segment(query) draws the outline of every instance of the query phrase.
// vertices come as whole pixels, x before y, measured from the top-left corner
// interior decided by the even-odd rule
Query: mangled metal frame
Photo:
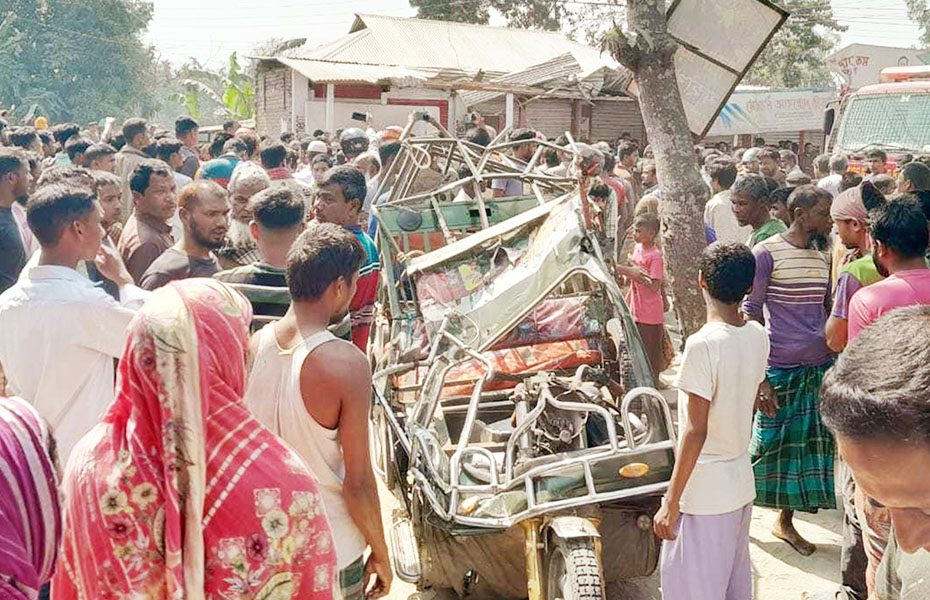
[[[486,448],[470,442],[486,385],[494,376],[494,367],[483,354],[560,287],[579,275],[599,290],[620,315],[624,340],[639,339],[621,293],[585,223],[575,179],[542,174],[534,169],[545,148],[572,151],[541,141],[530,163],[523,168],[497,153],[521,142],[501,143],[504,131],[486,149],[452,137],[408,138],[409,125],[401,139],[402,149],[384,180],[388,182],[395,167],[399,176],[384,206],[399,209],[413,207],[433,212],[446,246],[405,261],[401,283],[412,281],[416,275],[491,246],[521,231],[549,228],[532,265],[524,267],[525,280],[503,284],[469,312],[450,307],[426,329],[429,348],[428,358],[395,365],[382,364],[374,379],[384,382],[393,375],[423,367],[427,368],[404,428],[397,420],[389,401],[376,385],[375,400],[381,404],[390,426],[409,458],[409,472],[433,510],[443,520],[467,527],[499,529],[547,512],[660,493],[667,488],[668,479],[601,492],[595,484],[594,469],[620,460],[628,463],[657,452],[675,456],[675,437],[672,417],[666,401],[654,388],[641,386],[628,390],[616,407],[624,438],[618,435],[615,415],[595,403],[561,401],[546,391],[531,412],[540,415],[548,404],[561,410],[600,414],[608,431],[605,444],[561,455],[517,474],[513,461],[517,431],[507,441],[503,462]],[[462,188],[501,176],[518,178],[532,187],[538,206],[494,225],[487,220],[486,204],[479,194],[465,199],[477,205],[480,230],[458,239],[443,222],[441,205]],[[484,366],[484,373],[472,388],[462,429],[445,473],[441,472],[439,440],[429,431],[442,400],[430,382],[438,379],[440,390],[450,370],[471,361]],[[383,273],[389,292],[392,340],[396,339],[402,318],[414,316],[400,306],[398,282],[390,265],[403,253],[382,222],[378,206],[371,211],[381,225],[379,237],[386,267]],[[548,475],[577,468],[583,473],[584,491],[569,498],[537,499],[535,484]],[[470,174],[425,193],[409,194],[425,155],[447,174],[451,168],[465,166]],[[654,426],[661,438],[638,443],[631,420],[633,402],[651,403],[658,421]],[[483,498],[490,500],[508,492],[525,493],[526,507],[506,514],[476,514]],[[491,480],[485,484],[462,483],[463,465],[473,455],[486,461]],[[638,381],[651,381],[640,344],[628,344]],[[470,323],[477,334],[465,341],[460,323]],[[417,299],[412,300],[417,319],[428,322]],[[518,285],[524,292],[517,298],[512,292]],[[477,498],[468,508],[462,498]],[[585,368],[579,367],[576,376],[580,378]]]
[[[379,206],[406,207],[429,203],[447,245],[456,240],[444,220],[440,205],[459,191],[469,188],[478,189],[484,183],[492,179],[519,179],[529,186],[537,203],[542,205],[553,199],[563,199],[577,193],[577,180],[572,177],[547,174],[540,170],[540,163],[547,149],[574,156],[580,153],[574,140],[568,132],[569,147],[562,147],[545,140],[534,140],[538,146],[531,160],[525,165],[516,162],[505,153],[511,148],[526,143],[526,140],[505,141],[511,129],[505,128],[485,147],[455,137],[425,112],[416,116],[428,122],[440,132],[438,136],[412,137],[413,120],[409,122],[400,135],[401,150],[380,180],[374,198],[381,198],[390,186],[387,200]],[[446,182],[438,188],[419,193],[410,193],[422,171],[433,166],[440,167],[433,172],[447,177],[457,167],[467,167],[468,175]],[[392,246],[394,256],[405,254],[392,237],[383,233],[386,229],[381,221],[380,209],[377,205],[372,207],[371,212],[381,231],[377,239],[382,248]],[[480,193],[466,198],[475,205],[482,230],[490,227],[487,204]],[[389,268],[384,274],[387,285],[392,286],[398,284]],[[395,315],[401,309],[391,298],[391,310]]]

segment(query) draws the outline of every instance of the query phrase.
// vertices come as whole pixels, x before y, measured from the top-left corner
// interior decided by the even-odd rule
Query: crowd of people
[[[687,339],[675,385],[679,390],[680,451],[668,492],[655,519],[655,532],[664,540],[661,569],[664,598],[749,598],[753,594],[749,553],[749,528],[752,505],[778,509],[779,515],[772,533],[806,557],[817,550],[794,526],[794,513],[836,508],[838,483],[843,522],[840,573],[842,588],[821,598],[886,599],[930,597],[924,576],[930,567],[930,496],[925,482],[903,475],[887,458],[895,455],[915,469],[925,469],[930,462],[926,423],[930,409],[925,391],[915,392],[916,381],[923,381],[926,334],[915,334],[930,305],[930,270],[927,263],[930,208],[930,167],[922,160],[900,161],[893,179],[883,150],[869,151],[866,176],[850,171],[847,156],[815,156],[810,174],[801,169],[793,152],[764,147],[726,153],[700,149],[704,173],[713,194],[703,213],[709,245],[700,260],[699,284],[707,307],[707,325]],[[640,247],[651,249],[649,239],[640,239],[637,220],[636,249],[631,256],[634,281],[630,305],[638,325],[636,287],[652,283],[660,290],[661,272],[639,258]],[[650,299],[655,315],[662,309],[662,295]]]
[[[370,368],[365,354],[380,270],[376,246],[368,234],[367,200],[384,157],[397,153],[396,131],[387,131],[377,154],[369,150],[369,134],[349,131],[332,142],[265,139],[231,123],[204,148],[198,147],[198,124],[182,116],[172,132],[156,131],[142,119],[127,119],[116,136],[109,126],[98,136],[71,123],[55,126],[46,145],[46,132],[27,127],[4,127],[0,144],[0,348],[4,453],[14,477],[4,478],[4,500],[29,509],[4,511],[4,553],[18,562],[1,561],[3,598],[200,597],[374,598],[388,593],[392,579],[369,448]]]
[[[930,570],[930,495],[925,484],[878,466],[891,464],[886,457],[869,463],[875,452],[899,455],[916,469],[927,469],[930,458],[925,422],[930,415],[929,397],[907,398],[902,390],[914,391],[921,349],[894,346],[894,324],[930,311],[911,307],[930,305],[930,270],[927,265],[930,204],[930,160],[904,155],[891,167],[885,150],[870,148],[855,171],[844,154],[815,154],[809,143],[802,154],[787,141],[775,148],[756,138],[754,147],[730,149],[728,144],[695,147],[696,159],[712,197],[704,206],[703,225],[708,247],[699,261],[701,288],[707,308],[707,325],[687,340],[674,386],[679,389],[680,446],[674,474],[655,523],[655,533],[664,540],[660,566],[664,599],[739,599],[752,597],[749,531],[752,505],[779,510],[772,534],[806,557],[817,550],[794,526],[794,513],[837,508],[836,483],[844,519],[840,569],[841,589],[822,597],[871,600],[930,596],[926,580],[916,574]],[[624,136],[613,145],[601,141],[591,145],[604,161],[585,185],[608,241],[604,254],[613,260],[657,384],[675,355],[665,324],[669,313],[662,246],[662,187],[651,148]],[[905,364],[910,371],[877,374],[867,366],[860,346],[885,349],[884,365]],[[515,158],[524,162],[534,155],[537,132],[518,130],[510,138],[529,141],[513,150]],[[563,174],[571,169],[555,152],[548,152],[548,173]],[[465,135],[480,139],[480,128]]]
[[[100,130],[65,123],[48,130],[0,125],[0,389],[0,437],[10,473],[2,482],[5,499],[23,498],[29,512],[6,510],[5,554],[23,558],[2,572],[0,588],[10,598],[147,597],[378,597],[389,592],[392,577],[369,452],[370,365],[365,355],[381,271],[370,208],[388,198],[390,165],[401,149],[399,127],[265,138],[231,121],[204,146],[194,119],[180,116],[171,132],[136,118]],[[882,150],[870,151],[867,177],[849,171],[848,158],[760,144],[750,148],[696,147],[696,157],[711,195],[701,223],[709,245],[701,257],[699,285],[707,306],[707,325],[687,340],[674,386],[681,390],[679,459],[654,527],[664,542],[660,569],[666,599],[750,598],[749,527],[753,504],[780,510],[774,534],[805,556],[816,550],[794,527],[794,512],[836,508],[835,478],[839,478],[844,519],[842,593],[851,598],[897,598],[922,571],[909,560],[930,548],[930,495],[925,478],[908,477],[891,464],[907,464],[913,473],[930,467],[925,365],[930,272],[927,267],[930,166],[917,159],[899,165],[892,179]],[[662,216],[663,189],[651,148],[627,136],[583,146],[598,158],[579,180],[609,260],[627,291],[629,307],[658,386],[675,353],[668,332]],[[510,132],[509,161],[519,165],[533,161],[542,134],[523,127]],[[538,167],[551,175],[575,176],[574,154],[552,149]],[[472,192],[492,198],[525,195],[521,180],[501,177]],[[485,147],[498,135],[475,114],[463,139]]]

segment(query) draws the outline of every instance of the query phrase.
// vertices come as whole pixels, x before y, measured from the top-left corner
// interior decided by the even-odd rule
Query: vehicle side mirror
[[[836,112],[835,108],[828,108],[825,112],[824,116],[823,127],[823,132],[825,136],[829,136],[832,132],[835,120]]]

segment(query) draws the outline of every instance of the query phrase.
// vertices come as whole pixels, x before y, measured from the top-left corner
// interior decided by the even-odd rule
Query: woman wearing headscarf
[[[39,598],[40,589],[51,579],[56,561],[59,541],[61,537],[61,525],[56,472],[48,451],[50,438],[45,424],[33,407],[20,398],[0,398],[0,464],[4,467],[0,472],[0,598],[8,600],[34,600]]]
[[[283,600],[331,598],[336,556],[315,480],[294,452],[251,416],[243,403],[248,329],[251,317],[248,301],[221,283],[195,278],[158,289],[129,327],[129,340],[121,361],[117,397],[100,424],[75,446],[62,482],[65,500],[62,557],[52,588],[53,599],[164,598],[194,600],[206,598]]]

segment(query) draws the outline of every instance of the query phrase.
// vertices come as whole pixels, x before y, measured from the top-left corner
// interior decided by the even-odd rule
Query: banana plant
[[[255,97],[252,77],[240,67],[236,53],[232,52],[226,67],[218,71],[212,71],[205,69],[196,69],[189,72],[189,76],[181,81],[185,91],[174,95],[173,99],[184,104],[192,116],[197,117],[202,113],[201,104],[204,99],[213,105],[215,114],[230,118],[241,119],[253,118],[255,114]]]

